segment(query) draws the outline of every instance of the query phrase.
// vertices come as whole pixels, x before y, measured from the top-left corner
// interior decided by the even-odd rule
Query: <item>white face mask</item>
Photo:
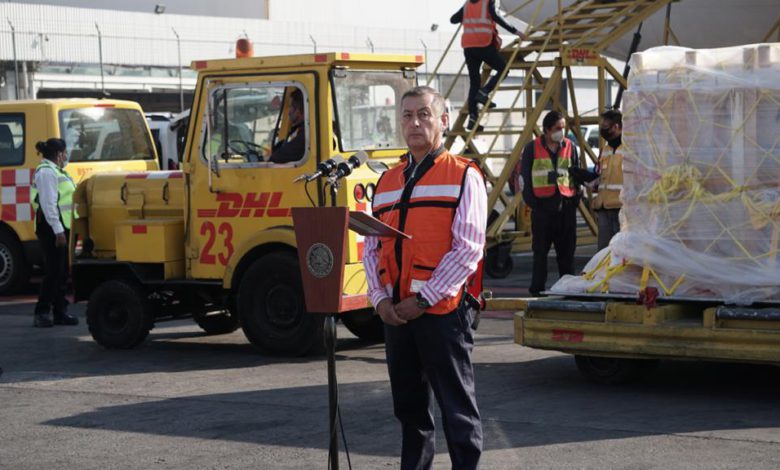
[[[550,137],[553,142],[560,143],[563,141],[564,135],[563,131],[559,130],[554,132],[550,134]]]

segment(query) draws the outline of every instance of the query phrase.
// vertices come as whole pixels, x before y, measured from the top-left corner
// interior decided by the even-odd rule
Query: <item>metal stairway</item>
[[[530,220],[523,206],[520,194],[510,195],[503,190],[518,162],[524,146],[540,133],[538,124],[547,110],[556,109],[564,115],[568,126],[580,142],[581,162],[597,158],[584,142],[580,130],[581,125],[598,124],[598,115],[606,109],[606,76],[625,87],[625,78],[601,55],[605,48],[620,37],[636,29],[646,19],[674,0],[579,0],[566,7],[559,6],[557,14],[528,27],[525,40],[516,39],[500,51],[508,64],[489,98],[512,105],[493,108],[481,107],[478,122],[484,126],[484,131],[467,130],[468,106],[466,102],[457,116],[451,116],[453,122],[444,142],[447,148],[479,161],[490,184],[488,211],[494,213],[487,231],[489,248],[512,242],[515,250],[530,250]],[[579,116],[571,67],[596,67],[599,87],[598,114],[590,117]],[[597,229],[585,200],[581,206],[581,212],[588,226],[580,236],[591,237]],[[510,13],[535,3],[534,21],[544,0],[528,0]],[[466,76],[463,65],[455,80],[444,95],[448,98],[459,79]],[[434,75],[459,33],[459,28],[435,70]],[[506,230],[505,225],[510,218],[515,220],[515,230]],[[486,82],[492,70],[483,69],[481,84]],[[564,95],[568,104],[561,102]]]

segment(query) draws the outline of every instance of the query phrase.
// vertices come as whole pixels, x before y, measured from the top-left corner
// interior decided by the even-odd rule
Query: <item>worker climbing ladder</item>
[[[673,0],[578,0],[564,7],[559,0],[557,14],[528,26],[525,40],[515,39],[500,51],[508,64],[489,97],[492,102],[512,103],[508,106],[482,107],[477,120],[479,125],[470,130],[465,127],[468,117],[467,102],[453,121],[452,129],[444,140],[446,147],[478,161],[490,185],[488,208],[489,213],[487,271],[492,277],[504,277],[512,270],[510,251],[528,251],[530,247],[530,214],[523,205],[520,191],[514,194],[505,190],[526,144],[541,133],[538,124],[546,111],[557,110],[565,117],[568,126],[580,143],[581,165],[597,159],[581,132],[581,126],[598,123],[598,116],[605,110],[608,98],[607,79],[612,79],[624,89],[626,85],[625,77],[602,55],[607,47],[626,34],[639,28],[644,20],[667,6],[667,31],[671,31],[668,25],[668,7]],[[573,67],[589,67],[595,69],[598,80],[598,113],[588,116],[581,115],[574,86]],[[594,242],[597,228],[589,208],[591,195],[589,190],[580,205],[580,212],[587,226],[578,233],[580,243]],[[534,8],[531,23],[535,22],[545,0],[529,0],[512,9],[511,14],[524,8]],[[436,79],[437,71],[459,34],[457,30],[429,79],[429,83]],[[450,96],[458,80],[464,77],[465,63],[447,90],[443,90],[446,99]],[[482,74],[482,84],[486,82],[491,70],[485,69]],[[515,230],[506,230],[507,222],[514,221]]]

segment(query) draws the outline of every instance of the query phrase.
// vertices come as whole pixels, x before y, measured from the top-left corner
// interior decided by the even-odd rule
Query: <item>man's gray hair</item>
[[[433,98],[431,102],[434,113],[438,116],[442,115],[446,110],[446,105],[444,97],[436,90],[428,86],[417,86],[403,93],[401,101],[402,103],[408,97],[421,97],[425,95],[431,95]]]

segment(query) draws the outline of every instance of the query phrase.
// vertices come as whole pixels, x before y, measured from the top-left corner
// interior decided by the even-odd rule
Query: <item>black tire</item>
[[[300,356],[308,354],[320,353],[324,350],[323,341],[323,331],[324,315],[307,313],[297,257],[294,253],[279,252],[268,254],[253,262],[241,279],[238,291],[238,309],[241,326],[248,340],[261,352],[289,356]]]
[[[15,236],[6,230],[0,231],[0,295],[8,295],[17,293],[29,284],[30,277],[30,266],[25,257],[21,244]]]
[[[99,285],[91,294],[86,311],[87,322],[90,333],[97,343],[107,348],[115,349],[130,349],[141,343],[148,335],[154,324],[153,310],[146,295],[140,286],[132,282],[121,280],[110,280]]]
[[[657,361],[653,360],[647,360],[603,357],[575,355],[575,361],[579,370],[586,379],[593,382],[604,385],[617,385],[627,383],[636,380],[646,371],[657,365]]]
[[[379,316],[372,307],[371,308],[344,313],[339,317],[349,331],[356,336],[361,339],[372,342],[384,342],[384,324]]]
[[[199,327],[205,331],[208,335],[218,335],[231,333],[239,328],[239,321],[237,316],[225,311],[225,312],[204,316],[196,317],[195,320]]]
[[[485,258],[484,269],[487,275],[495,279],[502,279],[507,277],[513,271],[513,260],[511,256],[511,249],[507,250],[502,249],[501,245],[497,245],[487,250]],[[506,254],[502,253],[506,250]]]

